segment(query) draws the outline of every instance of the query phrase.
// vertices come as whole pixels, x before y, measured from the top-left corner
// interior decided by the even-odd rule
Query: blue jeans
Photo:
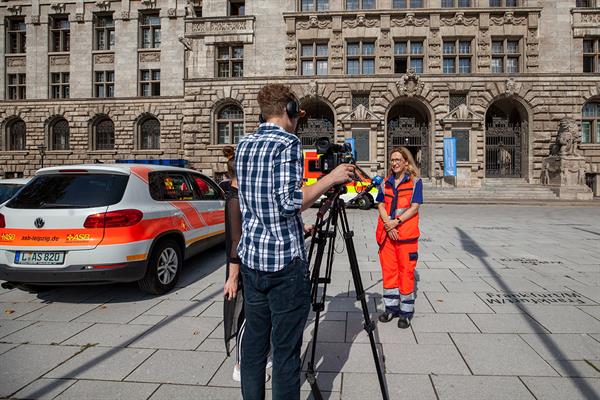
[[[307,262],[297,258],[281,270],[276,272],[264,272],[255,270],[242,265],[241,269],[244,285],[244,301],[246,324],[242,345],[241,374],[242,395],[244,400],[263,400],[265,396],[265,369],[271,341],[273,361],[272,392],[272,400],[296,400],[300,398],[300,383],[301,363],[300,354],[303,332],[310,308],[310,282]]]

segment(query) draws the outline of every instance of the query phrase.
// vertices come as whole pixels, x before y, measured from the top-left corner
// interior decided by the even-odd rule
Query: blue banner
[[[444,138],[444,176],[452,176],[456,177],[457,173],[457,168],[456,161],[457,163],[456,148],[456,138]]]

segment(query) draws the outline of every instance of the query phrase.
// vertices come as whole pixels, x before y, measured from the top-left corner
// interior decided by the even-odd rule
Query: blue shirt
[[[254,134],[243,137],[238,144],[236,152],[236,170],[238,182],[240,206],[242,217],[242,235],[238,248],[238,254],[243,264],[250,268],[267,272],[275,272],[281,270],[297,256],[306,261],[303,233],[303,223],[300,215],[302,203],[303,163],[301,144],[298,137],[271,123],[262,123]]]
[[[376,199],[377,202],[382,203],[384,202],[384,194],[383,185],[387,184],[391,186],[393,190],[394,194],[394,198],[396,201],[398,194],[397,188],[394,184],[394,176],[390,175],[378,189],[378,193]],[[410,203],[412,204],[416,203],[419,204],[423,204],[423,198],[422,181],[418,178],[414,178],[416,181],[414,187],[412,198]],[[401,178],[400,184],[407,182],[410,178],[410,174],[406,174]],[[390,215],[391,218],[395,218],[395,215]],[[392,203],[395,204],[396,202]]]

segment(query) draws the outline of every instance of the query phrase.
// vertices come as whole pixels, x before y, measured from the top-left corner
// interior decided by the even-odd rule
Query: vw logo
[[[41,218],[39,218],[39,217],[35,219],[34,224],[37,228],[41,228],[45,225],[45,221]]]

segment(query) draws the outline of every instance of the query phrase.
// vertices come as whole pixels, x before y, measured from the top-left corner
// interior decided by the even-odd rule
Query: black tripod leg
[[[354,232],[350,231],[345,207],[343,201],[339,200],[340,218],[342,231],[350,264],[357,300],[360,300],[364,319],[364,328],[368,335],[379,381],[379,383],[382,395],[382,399],[388,400],[389,397],[383,373],[378,354],[373,332],[375,328],[375,324],[371,319],[369,313],[364,289],[361,277],[353,239]]]

